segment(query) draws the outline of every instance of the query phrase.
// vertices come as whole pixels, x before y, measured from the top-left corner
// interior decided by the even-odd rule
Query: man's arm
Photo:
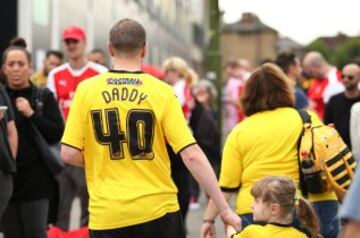
[[[224,223],[234,226],[238,231],[240,228],[240,220],[239,216],[230,209],[217,183],[217,180],[214,172],[204,153],[196,143],[186,148],[180,152],[180,154],[186,166],[200,185],[204,188],[207,193],[211,198],[217,207],[221,217]]]
[[[342,238],[360,238],[360,222],[356,222],[352,221],[350,222],[349,222],[344,225],[344,229],[343,233]]]
[[[63,144],[62,143],[61,150],[61,156],[64,162],[71,165],[79,167],[84,167],[84,160],[82,151],[76,148]]]
[[[7,134],[10,148],[12,156],[15,159],[17,155],[18,145],[18,136],[14,120],[7,122]]]

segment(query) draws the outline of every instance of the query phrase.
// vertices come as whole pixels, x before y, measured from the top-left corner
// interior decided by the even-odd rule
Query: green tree
[[[343,44],[337,47],[334,53],[333,60],[334,58],[334,63],[340,68],[349,63],[360,56],[360,38],[353,38],[349,39]]]
[[[312,51],[317,51],[322,54],[325,59],[330,62],[331,62],[332,54],[331,50],[326,47],[326,46],[321,40],[317,39],[308,45],[309,50]]]

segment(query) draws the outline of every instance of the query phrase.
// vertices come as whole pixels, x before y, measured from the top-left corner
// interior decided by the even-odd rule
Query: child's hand
[[[230,225],[227,225],[226,228],[226,232],[227,238],[231,238],[232,235],[236,233],[236,231],[234,227]]]

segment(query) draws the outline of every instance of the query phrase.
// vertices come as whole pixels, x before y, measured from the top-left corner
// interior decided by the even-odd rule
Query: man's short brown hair
[[[113,26],[110,31],[110,43],[114,50],[118,52],[131,53],[137,52],[139,50],[145,45],[146,39],[146,35],[145,30],[141,24],[134,20],[130,19],[122,19]]]
[[[242,110],[246,116],[249,116],[259,112],[276,109],[282,107],[294,107],[295,101],[294,89],[292,88],[290,80],[282,71],[279,67],[274,64],[270,63],[266,63],[255,70],[252,74],[247,82],[241,98],[241,104]]]

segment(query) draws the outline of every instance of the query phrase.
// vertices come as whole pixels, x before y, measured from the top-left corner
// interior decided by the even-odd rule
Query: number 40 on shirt
[[[105,113],[105,121],[103,118],[102,110],[92,110],[91,114],[93,129],[96,141],[100,144],[109,146],[110,154],[112,160],[119,160],[124,159],[124,146],[128,146],[129,152],[133,160],[150,160],[154,158],[154,154],[152,149],[154,132],[154,124],[155,119],[154,114],[151,110],[135,109],[129,111],[125,118],[120,118],[119,110],[115,108],[104,109]],[[121,128],[120,120],[126,119],[126,134]],[[107,128],[106,132],[103,128]]]

